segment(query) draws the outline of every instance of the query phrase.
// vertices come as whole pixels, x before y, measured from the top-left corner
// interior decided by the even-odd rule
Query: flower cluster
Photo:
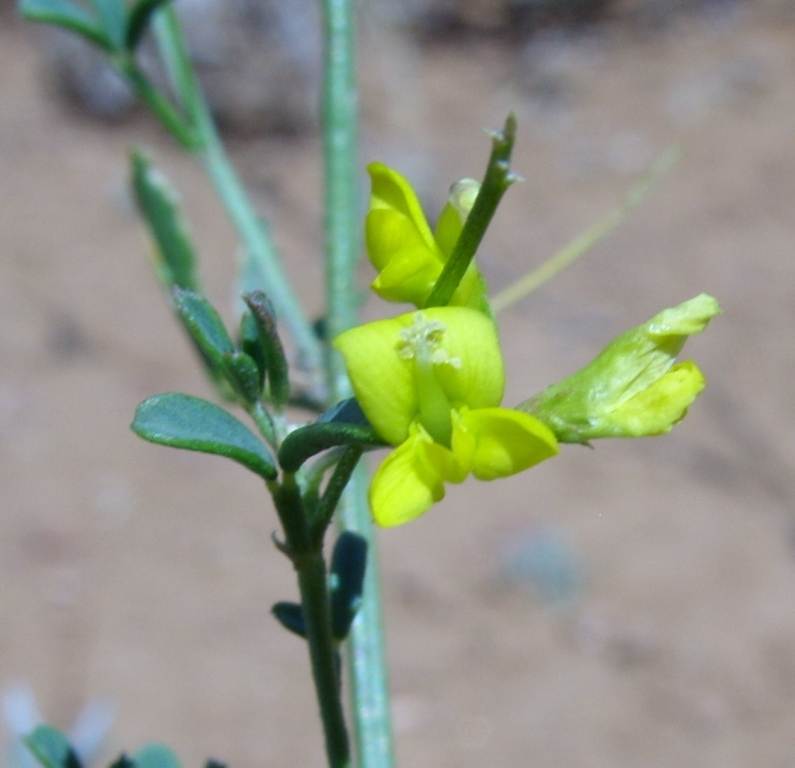
[[[419,516],[444,496],[444,482],[461,483],[470,473],[484,481],[507,476],[528,468],[557,453],[557,441],[551,430],[533,415],[500,407],[504,388],[503,364],[494,323],[484,314],[468,308],[451,306],[418,311],[360,326],[341,334],[334,343],[344,356],[358,402],[377,432],[396,448],[379,467],[371,483],[370,501],[375,521],[384,526],[399,525]]]
[[[368,166],[372,187],[369,211],[365,223],[365,236],[368,255],[378,274],[370,287],[380,296],[389,301],[410,303],[423,308],[459,237],[464,223],[478,193],[479,184],[471,179],[464,179],[451,186],[449,199],[439,216],[435,231],[431,230],[416,194],[407,180],[396,171],[380,163],[373,163]],[[449,304],[484,310],[487,306],[485,284],[473,261]]]
[[[662,313],[614,340],[585,368],[514,408],[500,407],[504,390],[504,368],[497,332],[487,301],[484,282],[472,262],[448,306],[425,308],[425,304],[454,247],[478,193],[478,184],[468,179],[455,185],[433,232],[409,183],[397,172],[380,163],[369,166],[373,189],[365,228],[368,255],[378,273],[371,288],[386,300],[415,304],[416,311],[356,327],[339,335],[333,343],[343,355],[358,403],[378,435],[394,447],[373,476],[369,498],[374,519],[382,526],[400,525],[418,517],[445,496],[445,483],[460,483],[470,475],[482,480],[495,480],[525,470],[557,454],[559,442],[585,443],[599,437],[638,437],[665,433],[682,418],[704,385],[704,378],[693,362],[674,363],[688,336],[702,331],[720,309],[714,298],[704,294]]]

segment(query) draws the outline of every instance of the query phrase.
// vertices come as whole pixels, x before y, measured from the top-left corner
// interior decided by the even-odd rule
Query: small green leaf
[[[25,738],[25,742],[40,764],[46,768],[82,768],[78,757],[66,738],[60,731],[50,726],[43,725],[36,728],[29,736]]]
[[[127,13],[125,0],[90,0],[97,14],[101,27],[112,47],[113,52],[121,50],[124,46]]]
[[[333,636],[338,640],[343,640],[347,635],[361,603],[366,565],[368,544],[366,539],[360,535],[350,531],[345,531],[339,536],[333,551],[330,571],[332,630]]]
[[[306,638],[306,627],[302,608],[299,604],[285,601],[281,601],[273,605],[271,612],[284,628],[302,638]]]
[[[279,464],[287,471],[296,472],[306,460],[325,450],[336,446],[354,446],[379,447],[387,444],[375,433],[371,426],[352,423],[326,422],[319,421],[294,430],[286,437],[280,448],[278,456]]]
[[[200,287],[196,268],[195,249],[180,210],[179,196],[166,177],[153,166],[145,154],[136,149],[131,156],[132,186],[137,206],[149,230],[157,249],[158,262],[158,276],[162,284],[169,290],[176,286],[185,290],[199,291]]]
[[[248,306],[256,322],[259,332],[262,351],[267,371],[268,381],[268,389],[271,400],[276,406],[283,406],[289,398],[289,371],[284,349],[278,334],[274,310],[267,296],[261,291],[254,291],[243,295],[244,300]]]
[[[350,398],[337,403],[320,415],[317,420],[318,423],[336,423],[355,424],[370,427],[370,424],[359,403],[355,398]]]
[[[170,0],[137,0],[130,10],[127,19],[127,23],[125,37],[125,46],[131,52],[135,50],[148,28],[154,12]]]
[[[114,48],[112,43],[97,23],[95,18],[81,6],[68,0],[20,0],[18,8],[21,15],[28,20],[55,25],[76,33],[104,49],[110,51]]]
[[[223,358],[228,380],[238,394],[248,403],[253,403],[257,401],[261,392],[261,376],[256,362],[247,353],[235,351],[224,353]]]
[[[257,322],[251,312],[247,308],[243,313],[241,318],[239,340],[239,346],[256,364],[259,374],[259,390],[263,389],[267,367],[266,354],[261,341]]]
[[[139,405],[131,428],[141,437],[152,442],[178,448],[225,456],[247,467],[267,480],[274,480],[277,474],[272,457],[262,442],[241,422],[223,409],[205,400],[180,393],[167,393],[147,399]]]
[[[217,368],[224,370],[225,366],[224,356],[235,352],[233,343],[227,332],[222,320],[217,312],[207,299],[197,293],[177,288],[173,288],[172,297],[174,306],[191,336],[198,346]]]
[[[176,756],[171,749],[164,745],[158,744],[149,744],[140,749],[133,757],[134,768],[181,768],[180,763]]]

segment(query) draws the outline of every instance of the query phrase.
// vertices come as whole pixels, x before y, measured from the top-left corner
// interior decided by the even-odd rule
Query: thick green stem
[[[356,324],[359,304],[355,273],[360,250],[360,230],[358,134],[358,115],[355,40],[355,3],[351,0],[323,0],[324,48],[323,125],[325,168],[325,238],[327,273],[327,320],[330,339]],[[378,556],[367,498],[367,481],[365,469],[360,466],[354,473],[337,509],[340,528],[358,533],[368,540],[368,560],[362,604],[348,639],[349,675],[360,768],[389,768],[394,765],[386,667],[383,636]],[[341,357],[332,350],[328,365],[329,400],[333,403],[351,396],[351,389]]]
[[[330,768],[348,768],[350,764],[350,750],[342,703],[338,653],[333,639],[326,574],[326,565],[322,554],[318,552],[294,559],[297,573],[313,676],[324,731],[327,754]]]
[[[285,551],[292,561],[296,570],[312,671],[324,734],[329,768],[350,768],[350,749],[342,702],[339,658],[336,643],[333,637],[326,565],[322,552],[322,541],[314,540],[310,530],[308,517],[295,476],[291,473],[284,473],[281,484],[271,490],[286,539]]]

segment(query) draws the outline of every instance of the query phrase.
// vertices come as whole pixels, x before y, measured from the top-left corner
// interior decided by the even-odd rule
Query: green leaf
[[[261,375],[255,360],[243,351],[226,352],[223,356],[228,380],[238,394],[248,403],[253,403],[258,400],[261,392]]]
[[[118,51],[123,48],[127,23],[127,12],[125,0],[90,0],[96,12],[102,29],[111,45],[113,51]]]
[[[271,612],[284,628],[302,638],[306,638],[306,627],[302,607],[298,604],[293,602],[281,601],[273,605]]]
[[[264,444],[241,422],[223,409],[205,400],[180,393],[167,393],[147,399],[139,405],[131,426],[134,432],[146,440],[163,445],[229,457],[268,480],[274,480],[277,474],[273,459]]]
[[[351,531],[345,531],[338,538],[333,551],[330,571],[332,632],[336,640],[343,640],[347,635],[361,603],[366,566],[368,543],[364,537]]]
[[[131,52],[135,50],[149,27],[154,12],[170,0],[138,0],[132,7],[128,15],[125,37],[125,46]]]
[[[61,27],[76,33],[93,43],[110,52],[113,48],[112,43],[97,23],[96,19],[81,6],[68,0],[19,0],[19,12],[23,17],[31,21],[46,23]]]
[[[43,725],[36,728],[24,741],[38,761],[45,768],[81,768],[81,764],[75,752],[64,735],[52,726]]]
[[[194,246],[181,213],[178,194],[165,176],[152,165],[148,157],[137,149],[131,156],[132,184],[136,204],[149,230],[157,249],[158,262],[158,276],[162,284],[169,290],[176,286],[185,290],[199,291],[200,287],[197,272]]]
[[[198,346],[217,368],[225,370],[226,366],[224,356],[235,352],[234,346],[219,315],[209,301],[199,294],[178,288],[173,288],[172,297],[174,306],[191,336]]]
[[[317,422],[322,423],[336,423],[355,424],[370,427],[370,423],[362,410],[360,405],[355,398],[350,398],[337,403],[324,412],[318,417]]]
[[[140,749],[133,757],[133,760],[135,768],[181,768],[180,763],[176,756],[171,749],[164,745],[158,744],[149,744]]]
[[[306,460],[325,450],[336,446],[348,446],[379,447],[387,445],[375,432],[371,426],[351,423],[325,422],[318,422],[296,429],[285,438],[280,448],[278,456],[279,464],[287,471],[296,472]]]
[[[274,310],[267,296],[261,291],[254,291],[243,295],[244,300],[248,306],[256,322],[259,333],[262,356],[267,370],[269,394],[272,402],[278,406],[284,405],[289,397],[289,369],[282,343],[278,333]]]
[[[264,384],[267,367],[266,354],[262,344],[256,320],[250,311],[246,309],[243,313],[241,318],[239,340],[239,346],[256,364],[259,374],[259,380],[258,384],[261,392]]]

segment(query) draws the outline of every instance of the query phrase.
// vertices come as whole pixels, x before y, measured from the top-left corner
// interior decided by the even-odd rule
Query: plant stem
[[[350,751],[342,704],[338,650],[332,636],[332,631],[325,562],[321,553],[317,552],[301,557],[296,557],[294,561],[297,572],[313,675],[324,731],[327,754],[330,768],[348,768],[350,764]]]
[[[355,279],[355,271],[360,249],[360,213],[358,189],[358,115],[355,40],[355,3],[351,0],[323,0],[324,51],[323,126],[325,169],[325,225],[327,320],[330,339],[356,324],[359,304]],[[356,732],[359,768],[390,768],[394,766],[386,665],[383,636],[378,556],[367,498],[366,470],[361,465],[354,472],[338,507],[338,524],[343,529],[358,533],[368,541],[368,560],[361,608],[348,637],[349,677]],[[330,404],[349,397],[352,392],[341,357],[332,349],[328,364],[328,384]]]
[[[312,386],[318,386],[322,377],[323,361],[322,348],[284,272],[277,250],[266,225],[254,209],[220,139],[188,57],[175,11],[170,5],[156,14],[155,25],[158,41],[172,84],[196,138],[192,153],[203,165],[242,242],[246,259],[253,263],[264,284],[263,288],[275,306],[278,316],[282,318],[299,351],[299,363],[308,374]]]
[[[493,311],[497,313],[522,299],[547,282],[590,250],[626,220],[635,208],[641,204],[663,176],[670,170],[680,157],[680,150],[676,146],[666,152],[657,161],[649,172],[632,188],[627,196],[610,214],[590,228],[576,237],[546,261],[511,284],[494,296],[491,300]]]
[[[350,749],[342,702],[339,658],[336,643],[333,637],[326,564],[322,552],[322,541],[311,535],[307,513],[294,474],[285,472],[280,485],[274,489],[273,497],[286,540],[286,552],[292,561],[297,574],[313,679],[322,722],[329,768],[350,768]]]
[[[426,303],[426,307],[447,306],[474,257],[504,193],[517,178],[510,170],[510,163],[515,138],[516,120],[514,113],[510,113],[507,118],[503,130],[492,134],[492,150],[484,178],[475,201],[453,250]]]

